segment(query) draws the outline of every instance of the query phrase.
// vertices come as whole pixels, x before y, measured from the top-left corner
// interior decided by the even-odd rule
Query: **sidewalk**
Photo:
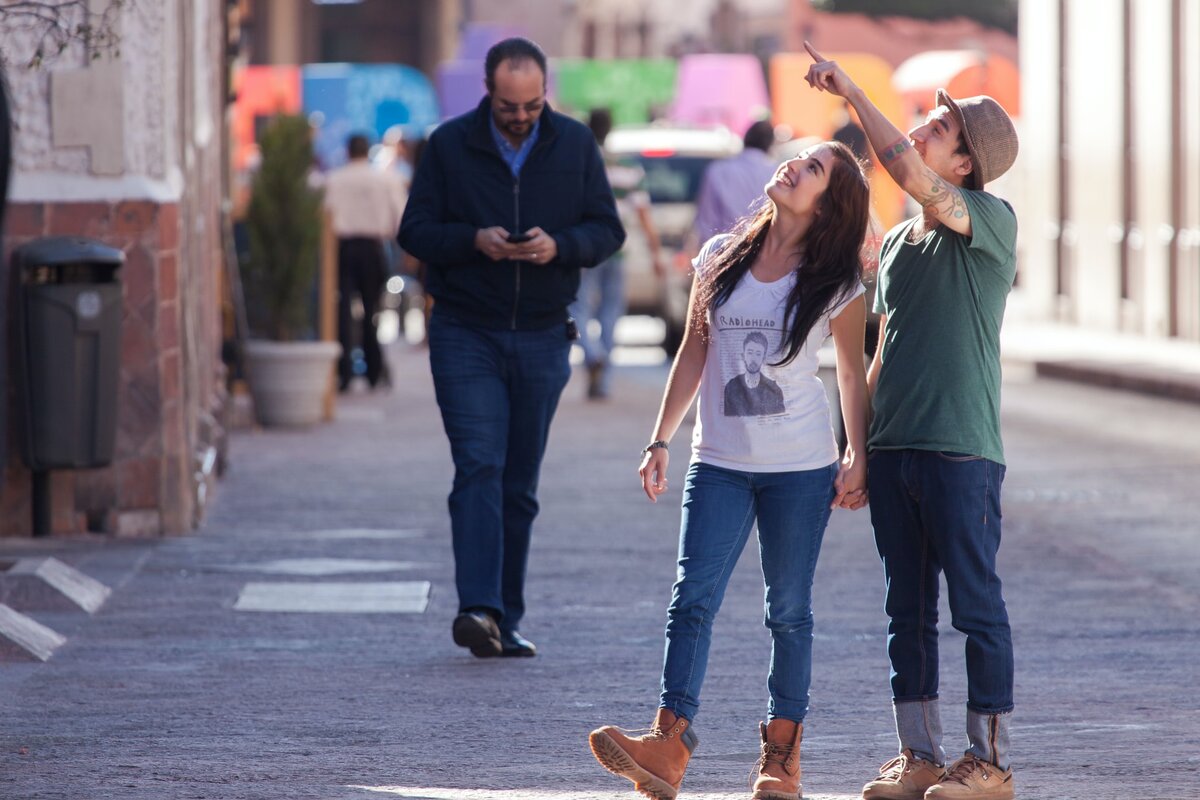
[[[249,431],[234,436],[231,464],[202,530],[166,541],[71,540],[0,542],[0,558],[48,551],[115,589],[95,617],[63,612],[33,615],[69,638],[47,663],[0,666],[0,798],[351,800],[633,800],[627,784],[601,770],[586,749],[586,733],[601,722],[644,727],[656,704],[664,615],[673,576],[687,433],[676,436],[669,494],[656,506],[644,501],[634,471],[666,377],[664,366],[622,368],[612,402],[585,403],[579,374],[564,396],[545,465],[528,585],[526,633],[541,649],[533,660],[477,660],[452,644],[448,627],[456,609],[445,500],[452,474],[422,349],[392,349],[394,391],[341,399],[337,421],[305,432]],[[1144,571],[1089,549],[1110,490],[1079,464],[1051,463],[1071,452],[1072,430],[1023,423],[1046,404],[1018,390],[1012,397],[1020,414],[1006,434],[1014,458],[1002,559],[1019,651],[1020,716],[1013,730],[1021,798],[1179,797],[1171,767],[1194,757],[1200,716],[1175,701],[1195,680],[1198,600],[1191,585],[1163,588]],[[818,567],[813,702],[803,746],[806,799],[850,800],[894,749],[884,641],[883,583],[866,512],[834,513]],[[757,549],[750,545],[736,570],[716,627],[696,754],[680,799],[744,800],[764,706],[769,637],[763,629]],[[943,607],[943,709],[949,751],[962,749],[963,644]],[[1168,464],[1175,481],[1138,466],[1164,492],[1194,474],[1194,451],[1185,435]],[[1083,464],[1099,464],[1112,446],[1097,440]],[[310,610],[248,610],[253,604],[295,603]],[[1136,515],[1144,508],[1127,498],[1118,513]],[[341,610],[313,611],[320,602],[343,603]],[[369,591],[376,614],[352,590]],[[1186,498],[1173,513],[1190,516]]]
[[[1039,375],[1192,402],[1200,402],[1200,343],[1177,340],[1153,340],[1146,337],[1087,330],[1067,325],[1034,321],[1025,318],[1018,305],[1010,309],[1001,332],[1002,358],[1007,362],[1031,365]]]

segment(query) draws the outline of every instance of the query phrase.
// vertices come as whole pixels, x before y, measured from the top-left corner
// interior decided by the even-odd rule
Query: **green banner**
[[[582,118],[593,108],[610,108],[615,124],[637,124],[649,121],[654,111],[664,111],[674,96],[677,67],[675,60],[665,59],[591,60],[587,59],[559,59],[554,62],[557,102],[560,109]]]

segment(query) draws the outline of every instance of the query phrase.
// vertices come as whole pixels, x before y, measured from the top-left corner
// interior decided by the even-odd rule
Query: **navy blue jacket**
[[[563,323],[578,288],[580,267],[593,267],[617,252],[625,238],[599,149],[588,127],[547,107],[540,116],[538,139],[517,178],[497,150],[489,125],[490,103],[486,96],[475,110],[442,123],[431,135],[416,171],[399,232],[400,247],[427,264],[427,288],[440,308],[466,323],[492,329],[537,330]],[[546,264],[490,259],[474,246],[476,231],[496,225],[517,233],[539,226],[557,242],[557,258]]]

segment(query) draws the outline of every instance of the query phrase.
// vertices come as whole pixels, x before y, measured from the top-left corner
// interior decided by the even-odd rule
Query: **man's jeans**
[[[869,456],[868,482],[872,523],[887,582],[886,611],[890,619],[888,643],[893,697],[897,703],[935,699],[939,691],[937,634],[939,573],[945,571],[953,627],[965,634],[969,710],[984,714],[999,714],[1013,710],[1013,652],[1010,629],[995,562],[1001,539],[1000,495],[1005,466],[979,457],[919,450],[875,450]]]
[[[765,623],[774,638],[768,683],[769,696],[768,717],[803,721],[808,709],[813,629],[811,590],[814,572],[833,497],[836,465],[805,471],[774,473],[752,473],[693,463],[689,468],[684,489],[677,577],[668,616],[660,706],[692,721],[697,710],[710,647],[712,626],[732,572],[757,518],[761,561],[765,584]]]
[[[552,418],[570,374],[568,340],[562,323],[542,331],[496,331],[468,326],[434,309],[429,330],[430,359],[437,400],[451,448],[456,473],[449,501],[460,611],[481,606],[499,611],[501,630],[516,631],[524,612],[523,590],[532,523],[539,509],[536,494],[539,472]]]
[[[593,268],[581,270],[581,279],[576,301],[571,306],[569,312],[576,321],[581,335],[580,344],[583,349],[586,364],[591,366],[608,360],[614,347],[614,331],[617,322],[625,310],[623,258],[617,254]],[[589,322],[594,318],[599,323],[600,333],[598,338],[590,335]]]

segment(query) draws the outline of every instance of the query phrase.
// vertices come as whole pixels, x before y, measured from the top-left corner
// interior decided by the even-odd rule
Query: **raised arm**
[[[854,107],[880,163],[903,190],[917,201],[928,215],[952,230],[967,236],[971,235],[970,216],[959,187],[948,181],[928,166],[913,147],[908,136],[893,125],[835,61],[826,60],[809,42],[804,44],[814,62],[805,78],[813,88],[843,97]]]

